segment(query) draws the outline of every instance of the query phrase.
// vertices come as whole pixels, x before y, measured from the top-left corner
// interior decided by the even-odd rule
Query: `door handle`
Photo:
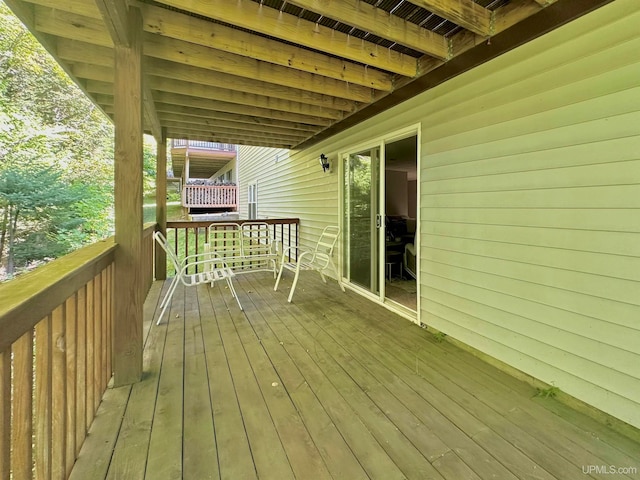
[[[380,214],[376,214],[376,228],[380,229],[382,226],[382,216]]]

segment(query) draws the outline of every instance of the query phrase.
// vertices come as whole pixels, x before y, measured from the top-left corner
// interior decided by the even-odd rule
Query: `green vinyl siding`
[[[323,173],[319,161],[320,153],[303,161],[298,158],[294,161],[288,150],[245,146],[239,146],[239,192],[241,217],[247,215],[247,183],[257,181],[258,203],[258,218],[274,218],[281,217],[301,219],[300,232],[300,243],[306,247],[314,246],[324,227],[330,224],[337,224],[338,196],[338,186],[336,182],[336,174]]]
[[[420,235],[420,321],[635,426],[640,428],[640,53],[640,3],[635,0],[618,0],[304,151],[294,151],[284,164],[269,163],[269,194],[286,201],[286,208],[268,210],[270,216],[291,209],[307,229],[339,221],[339,177],[336,172],[323,176],[317,160],[321,152],[333,159],[362,143],[414,124],[420,124],[420,193],[418,218]]]
[[[471,72],[467,84],[458,76],[459,86],[442,85],[446,97],[456,97],[455,105],[445,106],[437,116],[423,118],[421,222],[421,321],[615,416],[640,427],[640,127],[640,16],[637,3],[620,0]],[[433,97],[434,104],[444,100]]]

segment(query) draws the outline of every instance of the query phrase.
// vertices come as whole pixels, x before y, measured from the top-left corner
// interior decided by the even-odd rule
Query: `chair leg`
[[[297,269],[296,267],[296,271],[294,279],[289,296],[288,297],[288,302],[291,303],[292,298],[298,281],[300,270],[300,266],[299,264]]]
[[[282,274],[284,266],[284,263],[282,263],[279,270],[274,288],[274,291],[277,291],[278,286],[281,279]]]
[[[179,282],[175,281],[173,282],[172,282],[163,302],[164,304],[160,315],[158,318],[156,325],[159,325],[164,314],[176,289]]]
[[[167,292],[163,298],[162,302],[160,303],[159,307],[162,308],[165,306],[165,302],[168,300],[169,294],[169,293],[173,287],[173,284],[178,280],[178,276],[174,276],[171,281],[170,284],[169,288],[167,291]]]
[[[330,264],[336,276],[337,281],[343,293],[345,292],[345,288],[341,280],[340,275],[333,261],[330,258]]]
[[[230,277],[227,277],[226,280],[233,297],[235,298],[238,304],[240,310],[243,311],[243,308],[241,304],[237,294]]]

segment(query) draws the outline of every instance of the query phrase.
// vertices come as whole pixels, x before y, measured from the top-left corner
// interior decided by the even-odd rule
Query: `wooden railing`
[[[283,219],[279,219],[240,220],[218,221],[176,222],[167,222],[167,239],[172,246],[178,258],[184,258],[185,256],[204,252],[204,244],[207,243],[207,230],[210,225],[217,225],[229,222],[241,224],[248,222],[266,222],[273,230],[273,238],[279,242],[280,252],[284,248],[297,245],[299,240],[299,218],[289,218]],[[175,273],[173,267],[169,266],[168,273],[171,275]]]
[[[217,185],[184,185],[182,192],[182,205],[186,208],[204,208],[209,207],[232,208],[237,208],[237,186]]]
[[[109,239],[78,250],[5,284],[0,285],[0,479],[67,478],[79,452],[112,373],[111,340],[115,243]]]
[[[232,144],[228,144],[216,142],[197,141],[193,140],[178,139],[174,139],[172,142],[172,148],[184,148],[188,146],[189,148],[231,152],[236,151],[236,145]]]

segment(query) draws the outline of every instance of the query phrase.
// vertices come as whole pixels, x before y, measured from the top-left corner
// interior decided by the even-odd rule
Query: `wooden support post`
[[[127,19],[129,46],[115,45],[114,107],[115,118],[115,240],[118,245],[115,257],[115,309],[113,333],[113,352],[114,384],[118,386],[139,381],[142,373],[143,278],[142,267],[142,236],[143,218],[142,195],[143,135],[142,82],[142,18],[138,8],[130,8]]]
[[[166,170],[167,156],[167,143],[166,128],[163,127],[161,138],[157,147],[157,162],[156,185],[156,214],[157,230],[166,236],[167,212],[167,174]],[[167,268],[166,267],[166,252],[156,242],[155,247],[155,280],[162,280],[166,279]]]

